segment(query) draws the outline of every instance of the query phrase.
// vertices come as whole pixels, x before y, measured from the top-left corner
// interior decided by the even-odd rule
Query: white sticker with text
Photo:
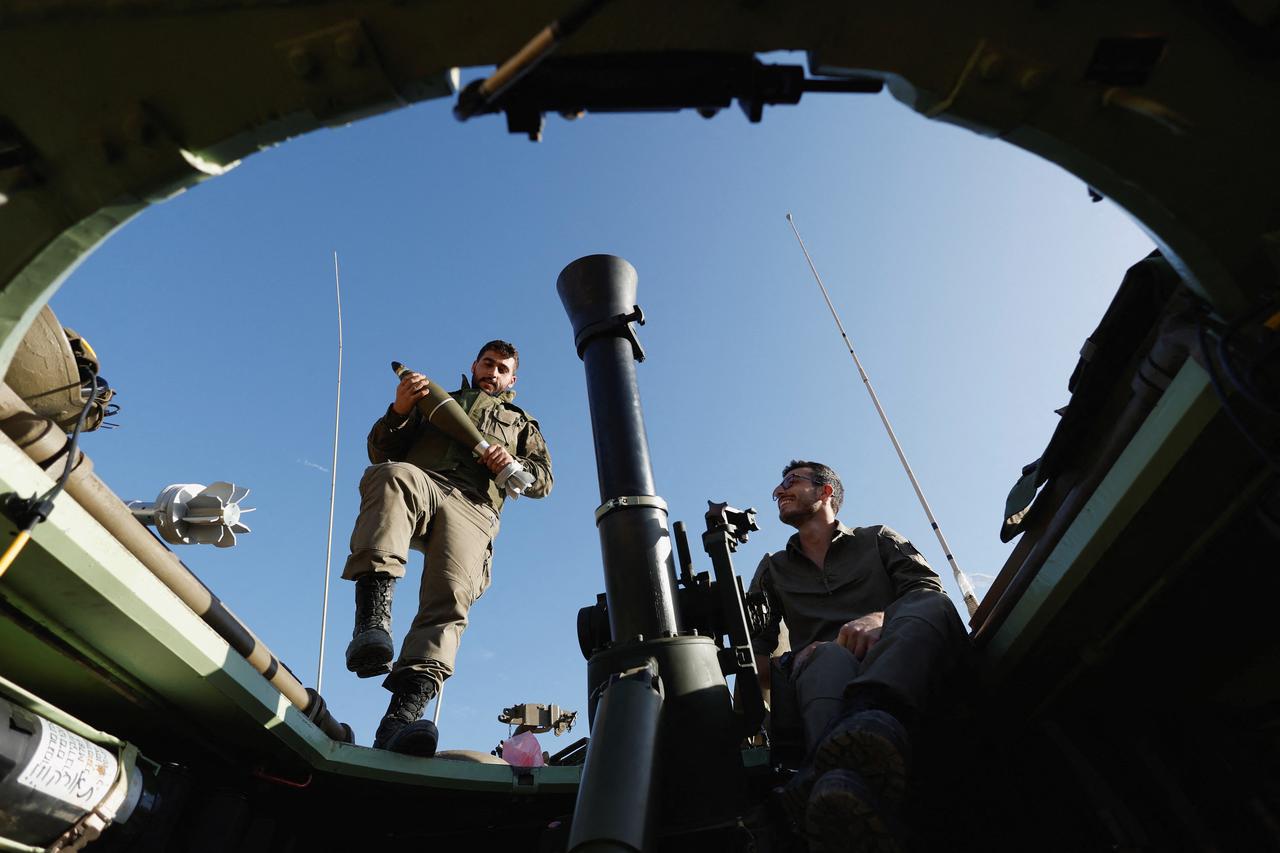
[[[88,811],[97,805],[107,793],[116,778],[117,760],[112,753],[49,721],[38,718],[39,740],[33,757],[18,777],[18,783]]]

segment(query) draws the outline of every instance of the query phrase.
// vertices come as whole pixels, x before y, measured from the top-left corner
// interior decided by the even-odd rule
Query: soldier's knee
[[[823,659],[829,656],[837,654],[847,654],[847,651],[837,643],[833,641],[823,641],[814,643],[810,655],[812,659]]]
[[[792,678],[796,680],[815,674],[820,678],[825,678],[823,674],[836,670],[857,669],[857,663],[849,650],[835,642],[825,641],[814,643],[805,658],[796,664]]]
[[[913,625],[935,633],[948,642],[959,641],[967,635],[964,625],[952,600],[945,593],[921,590],[910,594],[897,601],[886,613],[885,633],[899,634],[914,632]]]
[[[420,489],[420,471],[411,464],[396,462],[375,464],[367,468],[361,480],[359,488],[363,501],[405,502],[408,496],[416,494]]]
[[[362,488],[366,485],[381,485],[393,482],[406,482],[411,480],[416,469],[412,464],[399,462],[385,462],[369,466],[363,474],[361,484]]]
[[[925,613],[940,619],[953,617],[959,618],[955,607],[948,595],[941,593],[934,593],[923,597],[921,605]]]
[[[950,616],[956,616],[955,607],[946,593],[930,590],[920,590],[909,593],[898,600],[886,611],[886,621],[896,616],[908,616],[924,619],[931,622],[939,622]]]

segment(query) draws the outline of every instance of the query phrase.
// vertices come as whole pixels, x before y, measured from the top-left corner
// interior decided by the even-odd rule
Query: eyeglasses
[[[819,480],[809,477],[792,473],[788,473],[783,478],[779,485],[774,489],[773,500],[777,500],[777,491],[790,489],[797,481],[806,481],[818,485],[822,485]]]

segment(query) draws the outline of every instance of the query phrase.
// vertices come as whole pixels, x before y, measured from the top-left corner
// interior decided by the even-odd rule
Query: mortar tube
[[[93,518],[121,543],[135,558],[180,599],[296,707],[311,719],[326,735],[340,742],[352,742],[353,736],[350,727],[333,719],[318,694],[305,688],[272,653],[185,565],[141,524],[118,496],[92,472],[92,462],[81,452],[64,490]],[[44,418],[37,416],[7,384],[0,383],[0,431],[40,466],[55,456],[67,445],[66,436]],[[49,423],[50,429],[40,429],[40,421]]]
[[[626,260],[610,255],[592,255],[575,260],[560,272],[556,288],[574,330],[576,346],[585,367],[601,502],[597,513],[612,634],[615,640],[672,636],[680,631],[674,592],[675,571],[665,505],[656,494],[634,363],[642,356],[630,322],[641,320],[635,301],[638,274]]]
[[[568,846],[569,853],[638,853],[649,850],[656,808],[652,796],[659,757],[658,743],[664,698],[657,687],[656,661],[617,678],[601,696],[580,782]]]

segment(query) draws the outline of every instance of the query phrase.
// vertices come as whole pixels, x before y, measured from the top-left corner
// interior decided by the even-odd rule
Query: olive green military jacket
[[[487,468],[465,447],[424,420],[416,406],[407,417],[400,417],[390,405],[387,411],[374,425],[368,437],[368,455],[372,463],[395,461],[413,464],[454,486],[475,502],[487,504],[500,513],[505,497],[503,490],[498,488]],[[451,394],[489,443],[504,446],[535,479],[523,494],[530,497],[544,497],[550,492],[553,482],[550,456],[537,421],[511,402],[515,392],[508,391],[496,396],[470,386],[464,375],[462,387]]]
[[[780,620],[786,620],[792,649],[797,652],[813,642],[834,640],[844,624],[869,613],[882,611],[899,598],[916,590],[944,591],[939,577],[909,541],[886,526],[880,525],[852,529],[838,522],[823,567],[819,568],[801,552],[797,533],[789,538],[785,551],[764,555],[750,585],[751,592],[765,592],[771,605],[770,623],[752,639],[756,654],[770,655],[778,644]]]

